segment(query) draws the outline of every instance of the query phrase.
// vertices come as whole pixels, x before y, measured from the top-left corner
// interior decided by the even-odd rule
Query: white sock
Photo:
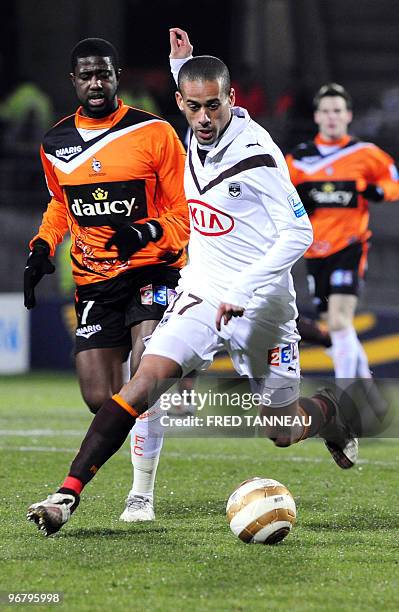
[[[139,418],[132,429],[131,434],[131,456],[133,467],[133,481],[131,490],[129,496],[139,495],[148,498],[153,504],[154,490],[154,486],[158,464],[163,442],[163,427],[161,426],[160,419],[165,412],[161,409],[158,402]]]
[[[361,343],[358,338],[358,358],[356,375],[361,378],[373,378],[369,368],[369,364],[367,356],[365,351]]]
[[[358,360],[359,356],[359,351],[358,347],[359,343],[354,327],[351,326],[337,331],[331,331],[330,333],[332,344],[332,357],[334,365],[335,377],[345,379],[352,379],[356,377]]]

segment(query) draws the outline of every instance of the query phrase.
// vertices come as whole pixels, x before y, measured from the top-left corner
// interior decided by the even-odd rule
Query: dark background
[[[351,128],[354,134],[378,144],[399,160],[399,6],[397,0],[206,0],[195,3],[172,0],[165,2],[137,0],[15,0],[4,5],[0,22],[0,203],[1,225],[0,256],[0,291],[21,291],[22,272],[28,251],[27,244],[38,226],[48,201],[38,154],[39,144],[45,130],[40,127],[20,141],[14,137],[1,113],[4,103],[16,87],[25,82],[34,83],[51,102],[54,121],[74,111],[77,105],[69,77],[71,48],[81,39],[88,36],[99,36],[111,40],[119,50],[124,71],[121,87],[129,90],[131,76],[149,92],[157,102],[161,114],[171,121],[182,136],[185,130],[185,121],[178,113],[174,100],[174,84],[169,72],[168,58],[169,48],[168,27],[179,26],[188,30],[196,54],[207,53],[219,56],[229,64],[234,81],[242,79],[246,72],[243,63],[251,67],[267,101],[267,111],[256,118],[270,133],[285,152],[301,140],[314,134],[311,101],[314,92],[325,82],[336,81],[348,88],[354,99],[356,116]],[[388,205],[372,207],[373,244],[367,288],[362,300],[369,306],[396,308],[399,301],[397,228],[399,224],[399,207]],[[41,284],[41,295],[56,295],[59,289],[57,276],[53,275]],[[297,272],[299,302],[309,303],[302,269],[299,265]],[[280,113],[278,104],[289,99],[288,107]]]

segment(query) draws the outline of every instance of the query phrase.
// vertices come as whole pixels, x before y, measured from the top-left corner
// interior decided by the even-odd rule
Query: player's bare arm
[[[242,307],[228,303],[221,302],[219,306],[217,311],[216,318],[216,327],[218,331],[221,331],[221,324],[222,318],[225,325],[227,325],[231,318],[236,317],[242,317],[244,313],[245,309]]]
[[[180,28],[176,27],[174,28],[170,28],[170,44],[171,50],[169,58],[173,59],[183,59],[187,58],[191,56],[193,52],[193,47],[189,39],[187,32]]]

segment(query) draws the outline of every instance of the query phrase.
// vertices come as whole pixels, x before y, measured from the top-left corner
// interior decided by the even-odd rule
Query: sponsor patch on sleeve
[[[153,301],[153,291],[152,284],[150,284],[140,288],[140,290],[141,304],[146,305],[152,305]]]
[[[167,305],[167,287],[165,286],[155,286],[154,288],[153,295],[154,303],[156,303],[165,306]]]
[[[168,288],[167,289],[167,301],[168,305],[172,303],[174,300],[177,294],[176,290]]]
[[[306,214],[306,211],[302,202],[296,190],[287,196],[287,199],[291,206],[293,210],[296,217],[298,218]]]
[[[389,168],[392,180],[397,181],[399,181],[399,173],[398,169],[395,164],[391,164]]]
[[[335,269],[330,276],[330,282],[331,286],[338,287],[348,287],[352,286],[353,282],[353,270]]]

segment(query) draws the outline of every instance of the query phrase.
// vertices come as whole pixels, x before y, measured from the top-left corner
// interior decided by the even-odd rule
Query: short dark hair
[[[222,87],[228,96],[230,92],[231,86],[231,79],[229,70],[223,61],[216,57],[208,55],[200,55],[192,58],[185,63],[179,71],[178,80],[178,88],[181,94],[181,89],[183,81],[197,81],[195,80],[207,81],[220,80],[222,83]]]
[[[106,40],[99,38],[86,38],[76,44],[71,53],[71,64],[72,72],[74,72],[79,58],[83,58],[91,56],[104,57],[110,57],[115,70],[116,72],[119,68],[119,59],[117,50],[111,43]]]
[[[327,83],[320,88],[314,97],[313,102],[313,106],[315,110],[317,110],[321,99],[328,96],[337,96],[341,97],[345,100],[347,108],[351,110],[353,106],[351,97],[347,90],[341,85],[336,83]]]

